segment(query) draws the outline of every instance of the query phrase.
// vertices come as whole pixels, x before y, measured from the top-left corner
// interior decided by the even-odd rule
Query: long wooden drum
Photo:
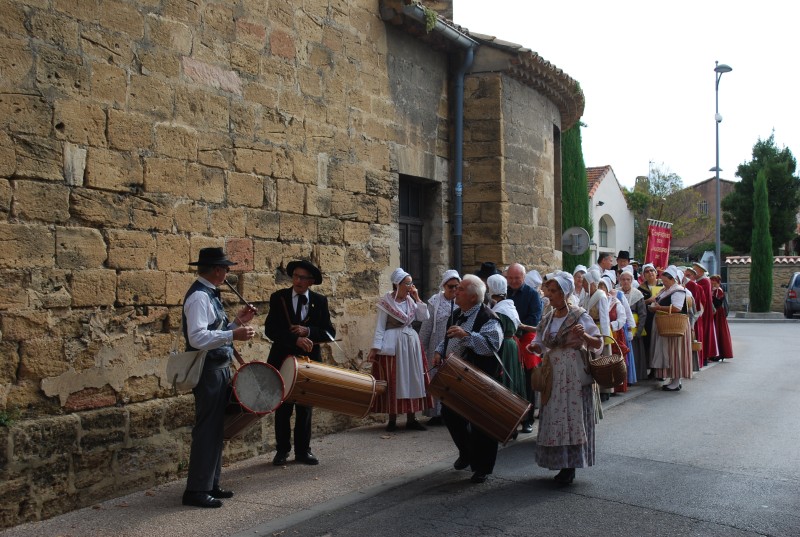
[[[386,391],[386,382],[377,381],[371,375],[312,361],[304,357],[288,356],[281,365],[280,373],[284,381],[284,400],[307,406],[316,407],[357,417],[364,417],[368,414],[374,398]]]
[[[273,412],[280,406],[284,393],[284,384],[278,371],[272,366],[263,362],[254,361],[246,364],[239,368],[231,382],[232,391],[231,400],[226,408],[223,435],[225,439],[231,439],[241,435],[251,426],[264,416]]]
[[[489,375],[451,353],[439,367],[438,371],[431,381],[428,391],[451,409],[501,443],[507,443],[531,407],[530,403],[494,380]]]

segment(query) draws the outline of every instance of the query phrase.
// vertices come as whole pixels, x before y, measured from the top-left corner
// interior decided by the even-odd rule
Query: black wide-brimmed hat
[[[496,268],[495,262],[483,262],[479,270],[474,273],[477,276],[483,280],[487,280],[489,276],[502,273]]]
[[[230,261],[227,257],[223,249],[219,247],[209,247],[205,248],[202,248],[199,253],[198,261],[189,263],[190,266],[232,266],[237,264],[237,263]]]
[[[630,262],[630,256],[629,252],[624,250],[620,250],[617,256],[617,259],[629,260]]]
[[[310,262],[306,260],[296,260],[288,263],[286,269],[287,275],[291,277],[293,273],[296,268],[301,268],[306,270],[311,273],[314,278],[314,284],[321,284],[323,279],[321,272],[317,267]]]

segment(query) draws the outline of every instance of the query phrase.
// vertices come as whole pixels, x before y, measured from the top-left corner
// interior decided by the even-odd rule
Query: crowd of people
[[[437,292],[424,303],[410,274],[400,267],[390,274],[392,289],[377,300],[375,333],[368,356],[374,378],[386,382],[386,390],[375,397],[369,412],[388,415],[387,432],[398,430],[397,415],[405,413],[405,429],[424,431],[426,426],[446,426],[459,452],[453,468],[472,470],[471,482],[483,483],[493,471],[499,441],[430,393],[431,379],[452,353],[531,404],[514,436],[533,432],[537,397],[531,382],[537,367],[546,366],[550,389],[540,395],[536,462],[542,467],[558,471],[554,480],[565,485],[574,481],[576,469],[594,465],[594,430],[601,413],[601,402],[646,379],[660,379],[663,391],[681,391],[682,383],[710,361],[733,358],[724,293],[718,276],[709,276],[701,262],[688,267],[669,266],[659,273],[651,263],[640,266],[624,251],[620,251],[613,266],[613,256],[603,252],[592,267],[577,266],[571,274],[560,270],[543,276],[515,262],[502,271],[487,261],[473,274],[461,275],[453,269],[443,272]],[[230,397],[230,368],[234,340],[247,341],[255,332],[246,324],[257,313],[249,304],[229,323],[217,291],[232,263],[220,248],[207,248],[200,251],[198,278],[186,295],[183,322],[187,350],[209,350],[200,380],[195,390],[196,418],[184,505],[217,507],[234,494],[219,487],[224,409]],[[302,259],[286,265],[293,286],[273,293],[264,332],[273,342],[268,362],[278,369],[287,356],[303,356],[320,361],[319,344],[335,337],[326,298],[308,288],[322,282],[322,273],[311,263]],[[297,462],[314,465],[319,462],[310,449],[312,407],[284,402],[275,413],[276,454],[272,463],[284,466],[293,446]],[[598,355],[623,354],[628,374],[617,387],[601,389],[593,382],[588,363]],[[683,314],[678,337],[659,329],[659,316]],[[424,426],[417,418],[418,412],[429,418]],[[294,443],[289,420],[295,414]]]

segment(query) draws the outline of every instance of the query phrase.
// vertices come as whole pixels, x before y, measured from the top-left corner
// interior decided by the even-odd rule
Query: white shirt
[[[184,307],[188,340],[191,347],[201,350],[211,350],[233,342],[233,329],[237,323],[233,322],[228,324],[224,330],[209,330],[208,326],[213,323],[216,318],[216,313],[207,292],[197,291],[187,297]],[[214,289],[214,285],[202,277],[198,277],[198,281],[207,287]]]
[[[308,313],[309,303],[310,297],[307,289],[303,295],[307,299],[302,307],[300,318],[304,320]],[[297,308],[298,298],[299,294],[298,294],[293,291],[292,294],[292,304],[293,312],[295,312]]]

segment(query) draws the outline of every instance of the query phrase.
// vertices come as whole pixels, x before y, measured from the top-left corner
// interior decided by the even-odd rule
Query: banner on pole
[[[669,255],[671,239],[671,231],[672,223],[665,222],[648,219],[648,230],[645,263],[652,263],[659,274],[669,265]]]

